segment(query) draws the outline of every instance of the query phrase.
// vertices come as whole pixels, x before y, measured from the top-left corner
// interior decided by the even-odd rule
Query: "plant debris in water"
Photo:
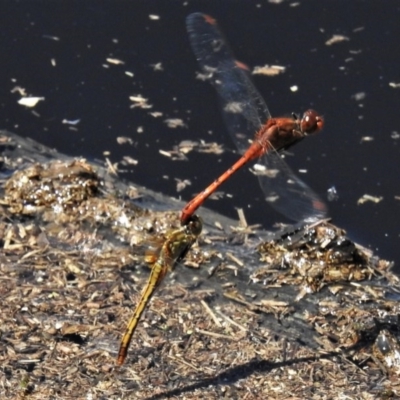
[[[376,257],[347,238],[344,231],[323,220],[313,226],[292,228],[274,235],[260,244],[260,239],[266,232],[243,232],[225,218],[201,209],[205,228],[198,242],[155,294],[134,335],[125,365],[117,367],[115,361],[123,332],[149,275],[145,261],[152,250],[163,243],[170,232],[178,228],[181,204],[141,188],[129,186],[103,168],[81,159],[72,159],[10,133],[1,131],[0,254],[0,392],[3,398],[52,399],[90,398],[95,399],[159,399],[163,398],[198,399],[260,399],[399,398],[400,364],[399,280],[390,270],[391,264]]]

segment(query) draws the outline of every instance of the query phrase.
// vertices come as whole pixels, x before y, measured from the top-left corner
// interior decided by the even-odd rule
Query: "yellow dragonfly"
[[[125,332],[122,338],[118,355],[116,362],[119,366],[123,364],[127,356],[128,350],[133,334],[144,311],[147,305],[151,299],[156,289],[160,284],[168,271],[173,269],[175,263],[184,257],[187,252],[197,239],[202,230],[202,221],[197,215],[193,215],[187,224],[169,234],[165,240],[161,248],[157,259],[152,266],[151,272],[148,281],[141,294],[140,298],[133,315],[128,324]]]

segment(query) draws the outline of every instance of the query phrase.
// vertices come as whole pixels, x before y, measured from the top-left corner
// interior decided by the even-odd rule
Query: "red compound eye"
[[[310,110],[312,109],[306,111],[303,115],[301,122],[301,131],[307,134],[313,134],[318,132],[323,128],[324,122],[323,118],[314,110]]]

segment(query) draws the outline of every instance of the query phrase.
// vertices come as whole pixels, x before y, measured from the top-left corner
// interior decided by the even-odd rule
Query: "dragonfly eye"
[[[189,221],[188,226],[190,233],[196,236],[200,235],[200,234],[202,230],[202,219],[196,215],[193,215]]]
[[[323,128],[324,122],[323,118],[314,110],[307,110],[304,114],[301,121],[301,129],[303,133],[308,134],[313,134],[318,132]]]

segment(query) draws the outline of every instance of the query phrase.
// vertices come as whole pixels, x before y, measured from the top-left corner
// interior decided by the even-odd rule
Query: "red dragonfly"
[[[257,175],[266,199],[278,212],[295,221],[322,218],[326,215],[327,209],[323,201],[302,181],[293,173],[277,152],[281,150],[285,150],[308,135],[316,133],[321,130],[324,124],[323,118],[314,110],[307,110],[300,120],[294,113],[291,118],[272,118],[262,97],[253,84],[247,67],[235,59],[216,22],[212,17],[201,13],[193,13],[188,16],[186,21],[191,45],[205,76],[215,87],[220,97],[225,122],[236,146],[243,155],[237,162],[183,208],[180,222],[185,225],[193,214],[216,189],[241,167],[250,161],[260,158]]]

